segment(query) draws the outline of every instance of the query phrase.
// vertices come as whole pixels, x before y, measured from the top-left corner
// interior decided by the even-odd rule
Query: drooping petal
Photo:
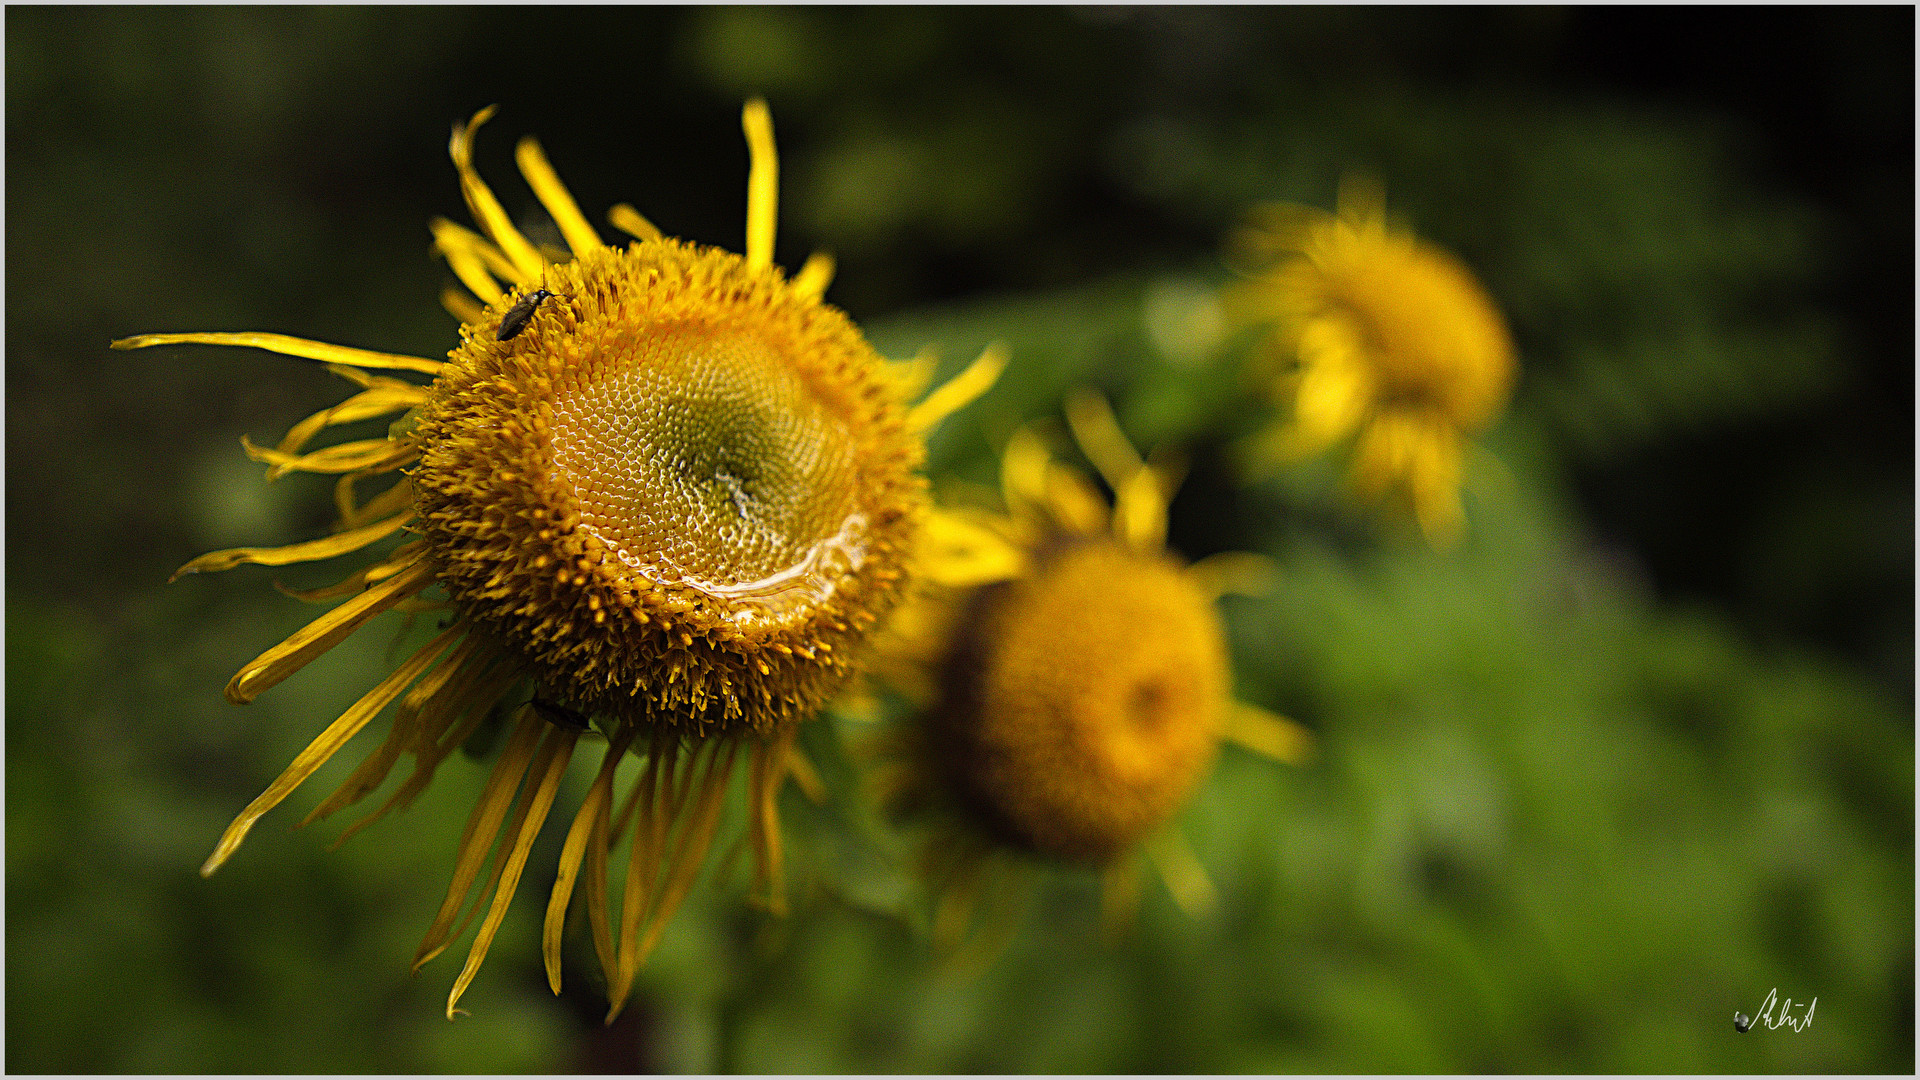
[[[1315,742],[1314,734],[1294,721],[1247,703],[1236,701],[1228,716],[1225,735],[1231,740],[1285,764],[1302,765],[1311,758]]]
[[[243,667],[226,686],[225,697],[234,704],[246,704],[343,640],[362,624],[400,600],[431,584],[436,570],[430,560],[421,559],[386,582],[375,586],[336,607]]]
[[[1190,916],[1200,916],[1217,905],[1218,895],[1210,877],[1195,855],[1182,834],[1175,828],[1169,826],[1150,836],[1143,845],[1144,850],[1159,872],[1177,904]]]
[[[202,876],[210,876],[232,855],[255,823],[317,770],[383,708],[406,689],[434,660],[453,638],[450,632],[441,635],[425,646],[352,706],[301,752],[276,780],[241,813],[228,828],[201,869]]]
[[[516,793],[533,760],[537,743],[548,724],[529,706],[520,710],[519,718],[473,810],[460,841],[455,869],[448,893],[413,961],[414,972],[439,954],[451,940],[453,925],[498,835]]]
[[[574,885],[595,829],[603,826],[612,796],[612,786],[617,768],[638,729],[633,725],[624,725],[620,734],[610,742],[594,781],[570,828],[564,844],[543,925],[542,953],[551,989],[557,996],[561,989],[561,947],[565,918]]]
[[[515,893],[533,843],[548,814],[579,735],[577,730],[550,726],[540,751],[529,770],[529,779],[538,781],[525,796],[527,810],[514,835],[489,911],[470,950],[469,956],[449,995],[447,1013],[449,1020],[455,1016],[457,1003],[478,972]]]

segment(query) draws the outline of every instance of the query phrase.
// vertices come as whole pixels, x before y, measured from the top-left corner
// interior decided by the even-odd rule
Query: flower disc
[[[466,331],[419,422],[422,464],[415,474],[426,534],[452,592],[474,618],[525,655],[549,693],[592,711],[705,731],[744,728],[765,734],[813,710],[840,681],[862,630],[894,605],[923,493],[900,385],[844,315],[730,253],[659,241],[596,251],[548,270],[543,299],[520,332],[496,340],[507,299]]]
[[[985,820],[1033,851],[1087,863],[1105,863],[1134,844],[1178,809],[1210,763],[1221,734],[1232,686],[1223,632],[1210,601],[1172,561],[1098,539],[1074,541],[1052,554],[1032,575],[985,588],[977,595],[968,633],[947,664],[945,705],[935,717],[934,755]]]

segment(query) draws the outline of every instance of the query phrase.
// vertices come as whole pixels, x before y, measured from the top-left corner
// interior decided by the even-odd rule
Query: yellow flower
[[[1229,311],[1242,323],[1274,326],[1262,352],[1275,396],[1292,404],[1292,421],[1274,426],[1255,451],[1262,464],[1313,454],[1350,437],[1355,439],[1350,475],[1355,487],[1370,499],[1395,491],[1409,504],[1427,538],[1443,547],[1456,540],[1464,520],[1460,499],[1463,441],[1495,419],[1508,400],[1516,362],[1505,321],[1489,296],[1468,270],[1449,254],[1387,225],[1380,190],[1369,183],[1350,179],[1341,189],[1337,216],[1308,207],[1280,204],[1258,208],[1238,244],[1260,270],[1228,292]]]
[[[848,676],[870,630],[899,600],[925,511],[922,434],[988,386],[1005,360],[996,350],[915,407],[906,403],[926,382],[927,366],[884,362],[841,312],[821,302],[833,265],[818,254],[790,280],[773,263],[777,166],[770,118],[757,99],[742,115],[751,153],[745,257],[665,237],[628,205],[609,218],[636,240],[623,249],[602,244],[532,138],[518,144],[519,168],[572,250],[540,248],[521,235],[471,165],[473,134],[492,109],[455,128],[450,149],[469,210],[485,235],[436,219],[435,246],[473,297],[449,289],[442,301],[462,322],[459,345],[441,362],[258,333],[150,334],[113,343],[120,349],[188,342],[252,346],[324,362],[363,391],[297,425],[277,448],[246,447],[274,478],[295,470],[339,475],[335,534],[286,548],[219,551],[189,562],[179,573],[318,560],[361,549],[404,529],[417,535],[335,586],[297,595],[314,601],[350,598],[240,670],[226,697],[246,704],[388,609],[448,609],[449,625],[329,727],[229,828],[201,872],[217,870],[254,825],[390,703],[399,702],[390,735],[307,821],[328,816],[378,789],[403,753],[414,756],[413,776],[352,832],[415,798],[493,708],[534,695],[515,712],[510,735],[465,831],[448,895],[415,960],[416,968],[443,950],[498,837],[506,836],[467,919],[493,896],[447,1006],[450,1017],[489,948],[578,741],[605,741],[607,751],[565,842],[542,939],[550,982],[558,993],[561,931],[577,877],[585,870],[589,923],[617,1014],[639,967],[701,868],[737,756],[748,751],[752,841],[769,907],[780,908],[780,833],[774,799],[785,776],[806,771],[793,746],[795,731]],[[386,436],[306,450],[325,427],[403,412]],[[609,851],[632,835],[616,940],[608,904]],[[614,812],[615,770],[629,749],[646,759],[620,811]],[[400,472],[392,486],[362,504],[355,482]],[[406,370],[434,376],[426,387],[362,369]]]
[[[924,810],[937,824],[922,856],[922,872],[941,895],[934,919],[936,941],[948,948],[967,936],[979,897],[1003,898],[1010,892],[990,879],[1028,856],[1102,869],[1104,905],[1116,925],[1131,908],[1138,884],[1134,853],[1145,849],[1182,905],[1197,909],[1212,895],[1206,876],[1169,822],[1205,775],[1224,736],[1288,761],[1302,760],[1310,741],[1303,728],[1232,698],[1232,676],[1216,597],[1257,584],[1266,561],[1247,554],[1224,554],[1185,567],[1164,549],[1166,510],[1175,484],[1169,466],[1144,463],[1122,434],[1102,398],[1082,393],[1067,402],[1070,424],[1084,451],[1117,495],[1112,508],[1078,473],[1054,461],[1031,431],[1016,433],[1003,457],[1002,488],[1008,512],[938,510],[925,537],[923,582],[879,641],[872,673],[917,704],[917,719],[881,739],[876,783],[882,800],[909,816]]]

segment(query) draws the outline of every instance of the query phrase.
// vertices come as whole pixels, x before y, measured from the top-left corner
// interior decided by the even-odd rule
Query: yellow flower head
[[[1023,430],[1007,446],[1002,477],[1008,515],[939,510],[926,538],[926,581],[881,640],[874,672],[917,700],[920,718],[888,749],[882,796],[901,810],[946,804],[948,824],[929,849],[928,874],[947,880],[936,932],[954,937],[972,920],[966,912],[995,847],[1107,871],[1109,911],[1118,914],[1130,904],[1136,874],[1128,857],[1145,845],[1183,903],[1203,903],[1210,886],[1168,823],[1205,776],[1222,738],[1231,735],[1291,761],[1300,758],[1307,735],[1290,723],[1233,700],[1231,669],[1215,598],[1258,577],[1263,559],[1227,554],[1185,567],[1164,549],[1166,510],[1175,482],[1167,465],[1144,463],[1121,434],[1102,398],[1081,394],[1068,402],[1073,431],[1117,495],[1113,508],[1078,473],[1052,460],[1037,436]]]
[[[364,391],[298,425],[276,449],[247,446],[273,477],[295,470],[339,474],[337,533],[303,545],[210,553],[180,572],[315,560],[363,548],[404,528],[418,536],[310,601],[351,597],[234,676],[226,697],[245,704],[386,610],[442,607],[454,613],[447,628],[332,725],[230,828],[202,872],[213,872],[264,815],[389,703],[400,701],[390,736],[308,820],[329,815],[379,788],[402,753],[415,757],[414,775],[355,830],[417,797],[440,762],[499,705],[533,687],[469,823],[446,900],[415,965],[443,951],[497,836],[507,836],[480,893],[494,898],[447,1006],[450,1016],[489,947],[578,740],[604,738],[608,750],[564,845],[543,939],[550,980],[558,992],[560,937],[574,884],[583,868],[596,947],[618,1012],[637,970],[702,865],[736,756],[748,748],[753,841],[770,905],[779,907],[780,837],[774,799],[784,777],[805,767],[792,747],[795,731],[847,677],[869,631],[899,600],[925,511],[921,434],[992,382],[1005,358],[995,351],[918,406],[907,405],[925,369],[883,361],[842,313],[822,302],[832,262],[817,255],[791,280],[772,264],[777,165],[768,110],[754,100],[742,117],[751,152],[746,256],[668,239],[629,206],[615,207],[610,220],[636,239],[624,249],[604,245],[531,138],[520,142],[517,163],[571,250],[539,248],[521,234],[471,165],[473,134],[492,109],[455,128],[450,149],[467,203],[484,236],[441,219],[431,223],[437,248],[472,296],[449,290],[442,300],[462,321],[459,344],[443,363],[263,334],[154,334],[114,343],[123,348],[186,342],[250,345],[327,362]],[[324,427],[404,412],[386,436],[305,451]],[[632,834],[616,942],[608,906],[608,854]],[[614,774],[629,748],[646,759],[619,813],[614,813]],[[355,481],[405,470],[389,489],[361,505]],[[430,386],[363,372],[370,367],[432,374]]]
[[[1388,226],[1378,188],[1352,179],[1342,187],[1337,215],[1290,204],[1257,208],[1238,241],[1259,270],[1228,293],[1229,311],[1241,322],[1275,327],[1263,350],[1276,396],[1292,404],[1292,422],[1273,428],[1257,453],[1268,462],[1311,454],[1353,436],[1352,482],[1368,498],[1397,491],[1411,508],[1430,541],[1444,545],[1456,539],[1464,519],[1459,495],[1464,439],[1494,420],[1508,399],[1516,363],[1507,327],[1495,304],[1469,271],[1448,253]]]

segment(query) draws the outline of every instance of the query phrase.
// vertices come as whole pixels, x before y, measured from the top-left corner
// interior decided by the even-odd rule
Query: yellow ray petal
[[[529,771],[529,778],[538,777],[538,787],[529,794],[530,807],[516,834],[500,881],[495,888],[492,905],[470,950],[469,956],[449,995],[447,1013],[449,1020],[455,1016],[457,1002],[477,974],[515,892],[533,843],[548,814],[579,735],[576,730],[554,727],[549,732],[540,757]]]
[[[234,676],[225,689],[225,698],[235,704],[245,704],[292,674],[348,636],[363,623],[400,600],[431,584],[436,571],[430,560],[421,559],[394,577],[341,604],[258,657]]]
[[[383,517],[411,504],[413,494],[409,480],[403,476],[386,490],[364,504],[356,504],[353,488],[355,481],[377,473],[356,472],[342,475],[335,487],[335,502],[342,527],[353,528],[373,519]]]
[[[442,952],[452,935],[452,927],[506,817],[509,808],[533,758],[536,743],[548,725],[530,706],[521,708],[516,726],[472,811],[458,847],[456,865],[448,893],[412,963],[413,972]]]
[[[769,111],[763,99],[757,97],[747,102],[743,110],[742,121],[750,152],[750,164],[745,258],[749,271],[764,271],[772,265],[776,229],[778,186],[778,163]]]
[[[923,399],[910,410],[907,423],[910,431],[921,432],[929,430],[943,419],[979,397],[992,387],[1008,363],[1010,355],[1005,345],[997,342],[989,345],[972,364]]]
[[[325,559],[362,548],[395,531],[412,518],[414,512],[410,509],[401,514],[362,528],[340,533],[318,540],[274,548],[242,548],[217,551],[196,558],[176,571],[170,578],[171,582],[186,574],[219,571],[246,563],[274,566]]]
[[[796,744],[789,747],[786,755],[785,770],[808,800],[816,805],[825,805],[827,792],[816,768],[802,749]]]
[[[443,289],[440,297],[443,307],[460,322],[467,325],[478,323],[484,316],[484,310],[481,304],[450,286]]]
[[[424,671],[451,639],[448,632],[421,649],[346,711],[300,753],[281,775],[234,820],[200,870],[201,876],[210,876],[232,855],[255,823],[317,770],[387,704],[395,698]]]
[[[342,832],[334,846],[342,845],[355,834],[377,822],[393,809],[406,809],[430,783],[439,763],[455,749],[462,745],[488,714],[492,705],[520,679],[522,673],[510,667],[483,681],[476,673],[494,658],[489,655],[453,681],[453,689],[444,696],[429,702],[415,725],[415,739],[408,747],[416,756],[415,768],[407,781],[376,809]],[[450,724],[451,718],[465,716],[458,724]]]
[[[1018,520],[1031,520],[1037,515],[1045,514],[1048,506],[1047,485],[1050,456],[1043,441],[1029,428],[1023,427],[1013,432],[1001,457],[1001,478],[1002,496],[1011,514]]]
[[[956,512],[937,508],[927,517],[921,543],[920,572],[925,579],[944,586],[966,588],[1017,577],[1027,569],[1025,551],[993,531]]]
[[[549,163],[537,140],[530,136],[521,139],[516,148],[516,160],[529,185],[552,217],[575,256],[580,256],[591,250],[605,246]]]
[[[202,344],[253,347],[286,355],[349,366],[408,370],[437,375],[443,366],[443,362],[409,356],[382,353],[313,341],[279,334],[252,332],[208,332],[204,333],[148,334],[121,339],[111,343],[112,348],[125,350],[172,344]]]
[[[459,644],[419,680],[397,708],[394,724],[386,740],[326,799],[312,810],[299,824],[303,828],[354,804],[382,783],[405,748],[413,742],[414,729],[426,703],[436,697],[478,648],[478,642],[467,633],[468,625],[460,623],[442,633],[443,638],[460,638]],[[343,836],[334,846],[345,840]]]
[[[1164,549],[1167,524],[1167,502],[1161,490],[1159,480],[1152,470],[1143,467],[1135,472],[1116,492],[1113,528],[1115,535],[1137,552],[1150,554]]]
[[[1149,858],[1161,875],[1175,901],[1188,915],[1197,917],[1210,911],[1217,902],[1218,896],[1209,876],[1179,831],[1170,826],[1152,835],[1143,846]]]
[[[482,237],[444,218],[434,218],[428,223],[435,240],[435,247],[447,260],[450,267],[466,288],[486,304],[497,304],[505,294],[495,277],[517,283],[520,276],[504,255]]]
[[[284,454],[296,454],[315,436],[326,427],[343,425],[407,410],[425,403],[429,396],[426,388],[410,386],[376,386],[348,398],[336,405],[309,416],[291,428],[276,450]],[[334,371],[351,370],[329,365]]]
[[[1110,509],[1100,494],[1082,474],[1056,462],[1049,465],[1045,478],[1045,505],[1055,525],[1061,530],[1078,536],[1096,536],[1109,530]]]
[[[1121,430],[1109,404],[1103,395],[1087,389],[1076,389],[1067,395],[1064,411],[1075,440],[1112,490],[1119,493],[1146,464]]]
[[[455,124],[448,150],[458,172],[463,194],[475,221],[509,259],[518,274],[515,284],[537,282],[545,268],[545,261],[514,225],[494,195],[478,175],[472,164],[474,134],[494,113],[497,106],[489,106],[476,113],[467,125]]]
[[[617,228],[641,241],[652,242],[663,240],[664,235],[660,229],[648,220],[629,204],[621,203],[611,208],[608,214],[609,221]]]
[[[287,454],[271,448],[261,447],[242,436],[243,447],[250,458],[271,465],[266,479],[273,480],[295,471],[329,474],[390,471],[418,456],[419,447],[409,442],[397,441],[385,437],[347,442],[302,455]]]
[[[633,725],[623,725],[620,734],[609,744],[596,777],[570,828],[564,844],[543,925],[542,952],[551,989],[557,996],[561,989],[561,947],[565,918],[573,889],[594,829],[603,823],[612,797],[612,785],[617,768],[638,729]]]
[[[366,588],[369,584],[384,580],[413,562],[425,551],[425,540],[414,540],[397,548],[384,559],[362,568],[335,585],[309,590],[292,590],[277,581],[273,583],[276,590],[289,597],[307,602],[322,602],[355,594]]]
[[[769,913],[784,917],[786,913],[784,885],[783,840],[778,817],[778,794],[786,774],[787,761],[798,729],[794,726],[770,743],[759,743],[754,748],[748,788],[752,816],[749,831],[755,851],[757,864],[754,890],[757,894],[764,887],[763,901]]]
[[[1225,595],[1262,596],[1271,591],[1273,580],[1278,571],[1275,562],[1266,556],[1247,552],[1221,552],[1203,558],[1186,568],[1186,574],[1210,601]]]
[[[1236,743],[1286,764],[1301,765],[1312,759],[1315,742],[1312,732],[1292,720],[1250,704],[1235,701],[1227,719],[1226,737]]]
[[[792,280],[792,288],[801,295],[813,299],[821,298],[834,276],[835,262],[831,255],[823,252],[814,252]]]

